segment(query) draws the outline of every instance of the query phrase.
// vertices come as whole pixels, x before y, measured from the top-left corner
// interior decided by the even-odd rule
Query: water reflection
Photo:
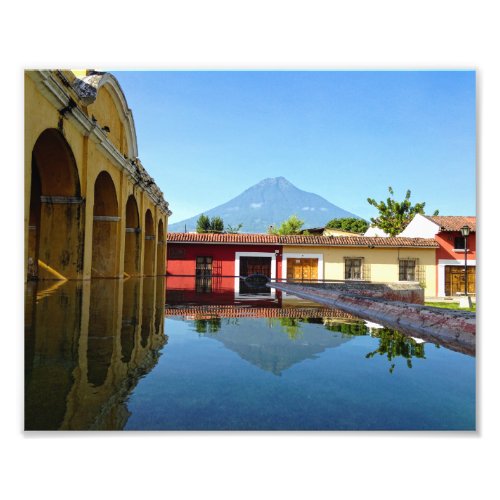
[[[26,290],[25,399],[25,429],[30,430],[104,430],[132,428],[349,428],[367,428],[372,422],[347,422],[350,411],[357,417],[382,407],[376,397],[377,393],[390,406],[396,385],[402,402],[407,396],[409,383],[419,388],[423,377],[428,377],[424,392],[434,390],[433,402],[439,402],[442,393],[457,387],[456,406],[465,393],[470,408],[473,395],[473,375],[460,381],[452,363],[462,363],[470,370],[473,362],[454,357],[451,364],[436,362],[436,352],[447,358],[450,353],[396,331],[362,320],[342,311],[322,307],[288,296],[258,296],[244,299],[231,288],[210,283],[211,293],[205,292],[205,286],[165,290],[165,279],[137,278],[125,280],[94,280],[90,282],[29,283]],[[429,376],[422,370],[411,370],[417,359],[430,367],[435,375]],[[165,315],[169,326],[170,343],[163,351],[168,338],[164,333]],[[383,428],[387,417],[385,413],[373,417]],[[268,422],[259,420],[263,411],[270,411],[273,416]],[[337,424],[328,417],[333,414],[343,421]],[[391,414],[396,415],[399,407],[391,407]],[[344,401],[350,401],[351,409],[346,409]],[[149,382],[137,385],[144,376]],[[435,379],[445,387],[438,390]],[[160,360],[160,352],[168,354]]]
[[[25,327],[25,430],[122,429],[130,415],[124,402],[137,382],[157,364],[160,350],[167,340],[164,331],[163,313],[166,281],[162,278],[131,279],[125,280],[93,280],[89,282],[68,282],[48,287],[46,283],[29,283],[26,290]]]
[[[368,336],[378,340],[378,348],[365,353],[365,359],[371,359],[377,355],[386,356],[389,362],[388,372],[392,373],[396,366],[395,359],[399,357],[406,359],[406,366],[412,369],[412,358],[425,359],[425,342],[394,330],[362,320],[340,310],[321,307],[292,296],[274,298],[268,297],[260,297],[249,307],[243,307],[234,291],[230,286],[210,296],[197,293],[186,296],[189,291],[187,285],[185,290],[167,289],[166,316],[182,316],[184,320],[193,322],[194,329],[198,334],[213,338],[223,343],[226,348],[238,353],[241,358],[264,370],[272,372],[276,375],[281,375],[282,371],[306,359],[313,359],[326,349],[337,347],[355,337]],[[316,327],[312,328],[308,325],[321,325],[326,331],[340,335],[327,335]],[[266,318],[265,322],[248,321],[244,318]],[[276,331],[286,335],[273,336]],[[179,301],[179,293],[186,302]]]

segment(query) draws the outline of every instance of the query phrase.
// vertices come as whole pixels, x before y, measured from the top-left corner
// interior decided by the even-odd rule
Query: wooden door
[[[465,293],[465,266],[445,266],[445,295],[450,296]],[[468,294],[475,294],[475,266],[468,266],[467,273],[467,290]]]
[[[287,280],[294,281],[314,281],[318,279],[318,259],[302,258],[287,258]]]

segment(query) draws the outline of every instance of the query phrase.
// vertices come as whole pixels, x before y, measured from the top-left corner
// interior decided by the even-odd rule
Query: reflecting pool
[[[459,430],[475,430],[475,358],[354,317],[341,311],[325,308],[277,292],[260,294],[254,290],[234,292],[233,281],[223,284],[182,282],[157,278],[119,280],[94,280],[82,283],[28,284],[26,293],[25,388],[25,429],[30,430]]]

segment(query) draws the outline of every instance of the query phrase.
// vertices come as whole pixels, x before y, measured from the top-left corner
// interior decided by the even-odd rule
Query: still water
[[[94,280],[84,283],[28,284],[26,291],[25,373],[25,429],[30,430],[475,430],[475,358],[351,316],[340,311],[324,308],[277,292],[260,294],[249,291],[187,283],[167,282],[162,277],[124,280]]]

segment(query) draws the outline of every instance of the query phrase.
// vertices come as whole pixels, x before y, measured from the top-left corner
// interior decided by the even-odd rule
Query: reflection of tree
[[[346,335],[355,336],[363,336],[368,334],[368,328],[364,322],[353,322],[349,323],[343,322],[335,322],[329,321],[325,317],[324,323],[324,327],[328,330],[334,332],[338,332]]]
[[[390,361],[399,356],[406,358],[408,368],[412,368],[411,358],[421,358],[425,359],[424,344],[422,343],[418,343],[413,339],[405,336],[397,331],[385,328],[373,330],[372,337],[379,338],[379,345],[378,349],[366,355],[366,358],[373,358],[376,354],[383,355],[387,355],[388,360]],[[389,372],[392,373],[395,367],[395,363],[392,363]]]
[[[220,330],[221,326],[221,318],[217,317],[207,319],[198,319],[194,320],[196,332],[201,334],[212,333],[216,333]]]
[[[283,331],[287,334],[290,339],[295,340],[302,334],[300,324],[301,321],[307,322],[308,321],[296,318],[284,318],[279,318],[280,323]]]

